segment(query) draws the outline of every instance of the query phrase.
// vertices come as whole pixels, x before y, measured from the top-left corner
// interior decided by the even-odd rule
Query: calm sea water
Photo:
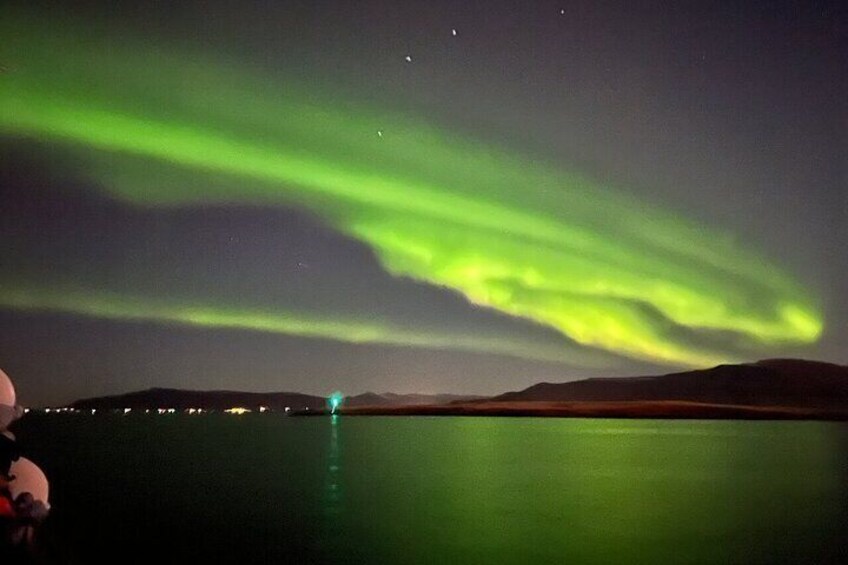
[[[52,479],[54,515],[44,535],[59,558],[73,562],[308,563],[647,563],[848,563],[848,428],[838,424],[814,423],[385,417],[289,418],[274,415],[226,416],[129,416],[30,416],[17,427],[19,438]]]

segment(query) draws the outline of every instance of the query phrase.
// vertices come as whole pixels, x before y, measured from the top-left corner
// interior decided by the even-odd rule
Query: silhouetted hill
[[[345,398],[344,406],[352,407],[371,406],[409,406],[432,405],[442,405],[454,402],[465,402],[487,398],[482,396],[447,394],[407,394],[385,393],[380,394],[369,392],[363,394]]]
[[[768,407],[787,407],[826,410],[848,410],[848,367],[828,363],[791,359],[771,359],[748,364],[722,365],[709,369],[675,373],[659,376],[620,378],[598,378],[562,383],[539,383],[521,391],[507,393],[491,398],[491,402],[610,402],[680,401],[719,405],[734,405]]]
[[[97,397],[75,401],[70,407],[83,410],[95,409],[99,410],[144,409],[171,408],[182,410],[193,408],[200,408],[208,410],[223,410],[234,407],[242,407],[257,411],[261,405],[273,410],[283,410],[287,407],[294,411],[308,410],[320,410],[325,408],[325,397],[289,392],[261,393],[233,391],[199,391],[163,388],[152,388],[147,390],[112,396]],[[483,397],[445,394],[436,395],[383,393],[379,394],[370,392],[345,398],[344,405],[349,406],[376,406],[380,407],[399,406],[440,405],[458,401],[468,401],[478,399]]]
[[[367,393],[346,398],[341,413],[351,415],[446,415],[658,418],[822,419],[848,420],[848,367],[828,363],[791,359],[771,359],[748,364],[722,365],[713,368],[654,376],[619,378],[598,378],[562,383],[539,383],[521,391],[511,392],[490,398],[454,395],[392,394]],[[255,410],[262,405],[274,410],[291,409],[293,413],[308,415],[326,414],[325,398],[291,392],[259,393],[228,391],[195,391],[155,388],[146,391],[77,401],[71,407],[81,409],[154,409],[158,408],[222,410],[233,407],[243,407]]]
[[[198,391],[162,388],[152,388],[147,390],[112,396],[98,397],[76,401],[70,407],[85,410],[93,409],[104,410],[130,408],[135,410],[142,409],[173,408],[177,410],[183,410],[191,408],[200,408],[210,410],[223,410],[234,407],[241,407],[257,410],[261,405],[274,410],[284,410],[287,406],[294,410],[313,410],[324,409],[326,399],[322,397],[290,392],[262,393],[231,391]]]

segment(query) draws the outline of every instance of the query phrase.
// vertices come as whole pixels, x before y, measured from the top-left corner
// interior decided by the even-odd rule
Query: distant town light
[[[234,407],[225,410],[225,413],[240,415],[251,412],[251,410],[247,408],[241,407]]]

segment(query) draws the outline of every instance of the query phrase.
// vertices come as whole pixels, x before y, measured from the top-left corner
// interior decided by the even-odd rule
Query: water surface
[[[683,421],[516,418],[408,417],[289,418],[267,414],[242,416],[30,416],[17,427],[19,438],[52,479],[54,516],[46,535],[63,559],[74,561],[173,562],[184,558],[194,563],[500,563],[848,563],[844,542],[848,537],[848,429],[841,424],[785,422]]]

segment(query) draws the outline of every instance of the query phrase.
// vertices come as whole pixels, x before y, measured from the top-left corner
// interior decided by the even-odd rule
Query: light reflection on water
[[[343,497],[340,480],[341,474],[341,451],[339,438],[340,418],[338,414],[334,414],[329,417],[330,425],[330,434],[327,461],[326,484],[324,496],[326,500],[324,511],[327,515],[332,516],[339,514],[342,510]]]
[[[514,563],[567,561],[575,563],[779,563],[836,562],[836,539],[848,532],[845,472],[846,428],[827,424],[782,422],[652,421],[452,418],[347,418],[345,422],[345,455],[349,458],[342,489],[338,420],[331,425],[327,517],[334,523],[333,538],[325,541],[329,551],[355,547],[365,552],[340,558],[345,562],[431,563],[436,562]]]
[[[843,541],[848,538],[848,428],[842,425],[804,422],[652,421],[473,418],[333,417],[288,418],[260,415],[240,418],[33,418],[16,430],[54,483],[55,532],[82,562],[108,562],[113,553],[90,537],[93,530],[142,563],[155,562],[159,545],[173,547],[173,560],[203,563],[575,563],[579,564],[642,563],[654,565],[688,563],[847,563]]]

